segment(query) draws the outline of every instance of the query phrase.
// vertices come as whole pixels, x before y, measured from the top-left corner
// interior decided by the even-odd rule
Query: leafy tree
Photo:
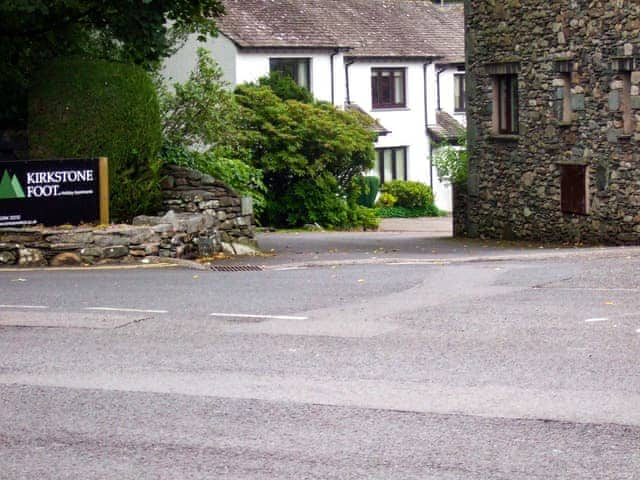
[[[93,58],[115,59],[145,65],[150,65],[169,54],[173,38],[168,25],[175,27],[174,31],[182,33],[197,33],[202,36],[215,33],[215,18],[223,12],[220,0],[0,0],[0,92],[0,127],[7,124],[24,124],[26,113],[26,92],[33,69],[55,57],[81,54]]]
[[[263,86],[253,84],[241,85],[236,90],[236,97],[242,108],[242,141],[251,154],[252,164],[262,170],[267,191],[267,207],[263,218],[267,223],[282,226],[298,226],[305,223],[315,222],[334,227],[346,227],[359,223],[359,213],[365,210],[355,208],[361,182],[356,181],[363,171],[372,167],[374,157],[373,144],[375,136],[371,129],[371,119],[359,113],[342,111],[325,102],[306,103],[296,100],[284,100],[262,82]],[[294,82],[280,77],[279,85],[286,81]],[[283,90],[294,90],[293,85]]]
[[[195,169],[209,174],[233,187],[239,194],[254,197],[254,210],[258,215],[264,208],[265,202],[264,195],[265,187],[262,181],[262,172],[250,164],[249,151],[245,149],[240,141],[240,108],[228,84],[223,81],[222,71],[205,49],[198,49],[198,64],[186,82],[173,84],[173,90],[160,87],[164,140],[162,155],[164,161]]]
[[[205,49],[201,48],[197,51],[198,59],[196,67],[186,82],[173,84],[173,89],[162,89],[163,130],[166,141],[173,145],[181,145],[190,149],[218,153],[223,153],[227,156],[246,157],[246,152],[241,151],[239,125],[240,108],[229,86],[223,79],[222,70]]]

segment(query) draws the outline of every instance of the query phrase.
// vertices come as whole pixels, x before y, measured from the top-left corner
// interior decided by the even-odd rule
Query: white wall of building
[[[188,79],[191,72],[195,69],[197,62],[197,52],[198,48],[204,48],[210,52],[212,56],[220,66],[224,75],[223,79],[233,87],[236,83],[236,64],[237,48],[233,42],[221,34],[217,37],[212,37],[204,42],[200,42],[195,35],[189,35],[187,39],[175,54],[165,60],[162,70],[162,74],[168,84],[179,83],[183,83]]]
[[[248,52],[240,50],[237,54],[236,63],[236,83],[253,82],[269,73],[270,58],[310,58],[310,63],[311,91],[318,100],[331,102],[332,98],[331,91],[331,51],[318,52],[313,50],[286,50],[256,51]],[[345,74],[341,74],[343,58],[341,53],[334,56],[334,74],[337,78],[334,82],[335,93],[334,98],[334,103],[342,105],[343,92],[339,91],[344,83],[342,79]]]
[[[428,159],[429,153],[429,140],[426,134],[424,94],[424,73],[423,62],[382,62],[356,61],[348,67],[350,101],[357,104],[380,122],[391,133],[379,137],[375,148],[396,147],[407,147],[407,179],[429,184],[430,178]],[[406,108],[372,109],[371,74],[371,68],[405,68],[405,92]]]
[[[165,61],[162,72],[168,83],[185,82],[196,64],[198,46],[208,49],[224,71],[224,78],[232,86],[246,82],[252,82],[269,73],[269,58],[311,58],[311,91],[318,100],[332,101],[331,66],[333,61],[333,103],[341,108],[347,100],[347,82],[349,87],[348,100],[358,105],[383,125],[391,133],[378,137],[375,148],[398,147],[407,147],[407,179],[432,185],[436,198],[436,204],[441,210],[451,211],[451,189],[448,182],[439,180],[434,168],[430,168],[431,143],[426,131],[426,124],[435,125],[438,96],[437,81],[437,69],[442,67],[423,61],[378,61],[345,59],[343,52],[291,49],[257,50],[251,51],[240,49],[222,34],[203,43],[191,35],[177,53]],[[372,109],[371,68],[405,68],[406,108]],[[464,125],[466,121],[464,113],[454,113],[454,75],[457,69],[450,66],[440,74],[440,106]],[[426,106],[425,101],[425,71],[426,75]]]
[[[167,59],[163,65],[162,74],[169,84],[186,81],[196,65],[197,59],[197,49],[201,47],[209,51],[220,66],[224,74],[224,80],[232,86],[247,82],[255,82],[261,77],[269,74],[270,64],[270,58],[310,58],[311,91],[316,98],[320,100],[331,102],[332,98],[331,65],[333,61],[334,68],[333,97],[335,105],[342,106],[346,98],[345,87],[344,56],[342,52],[295,49],[259,50],[247,50],[239,49],[232,41],[222,34],[217,37],[210,38],[205,42],[198,41],[196,35],[190,35],[174,55]]]
[[[450,114],[460,123],[464,126],[466,125],[466,116],[465,112],[455,112],[454,93],[455,84],[454,79],[454,75],[457,73],[464,73],[464,71],[460,71],[454,67],[449,67],[440,74],[440,106],[442,110]]]

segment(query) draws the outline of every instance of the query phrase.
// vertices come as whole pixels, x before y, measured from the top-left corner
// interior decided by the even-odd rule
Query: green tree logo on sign
[[[18,199],[25,198],[25,195],[21,185],[18,179],[15,175],[10,176],[7,170],[5,170],[0,183],[0,200],[7,199]]]

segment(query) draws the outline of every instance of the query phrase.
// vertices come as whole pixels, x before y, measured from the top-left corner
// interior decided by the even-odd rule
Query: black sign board
[[[47,226],[70,224],[92,223],[100,220],[100,159],[71,159],[69,160],[46,160],[0,161],[0,227],[22,227],[39,224]]]

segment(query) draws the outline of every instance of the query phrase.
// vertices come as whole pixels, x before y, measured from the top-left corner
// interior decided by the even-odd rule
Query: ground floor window
[[[587,214],[589,210],[588,185],[588,168],[584,165],[561,165],[561,209],[564,213]]]
[[[374,169],[380,179],[381,184],[387,181],[396,180],[407,180],[407,147],[392,147],[390,148],[380,148],[376,149],[376,157]]]

